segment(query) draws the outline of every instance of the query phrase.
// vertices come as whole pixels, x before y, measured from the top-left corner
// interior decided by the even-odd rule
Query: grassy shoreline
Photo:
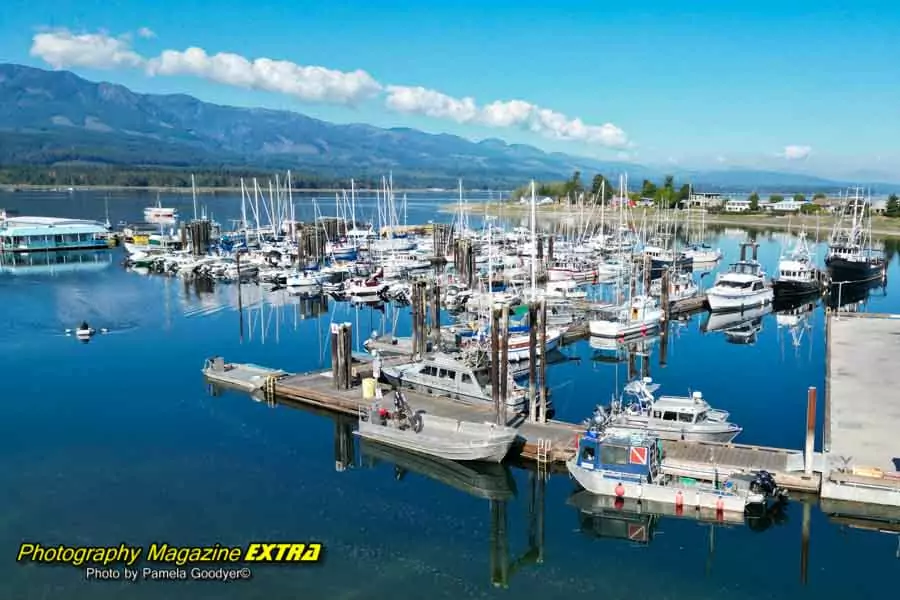
[[[730,225],[747,228],[794,229],[801,227],[811,230],[818,226],[821,230],[830,231],[837,218],[831,215],[776,215],[732,213],[730,214],[707,214],[704,221],[708,225]],[[469,203],[466,208],[467,212],[472,213],[507,217],[528,216],[530,212],[530,204]],[[556,219],[577,218],[589,213],[563,205],[545,205],[536,207],[537,219]],[[873,236],[886,237],[900,237],[900,220],[880,216],[873,217],[872,232]],[[658,213],[655,208],[632,209],[638,219],[645,215],[649,217]],[[459,210],[459,204],[448,204],[440,206],[441,213],[451,213]],[[598,215],[599,210],[593,214]]]

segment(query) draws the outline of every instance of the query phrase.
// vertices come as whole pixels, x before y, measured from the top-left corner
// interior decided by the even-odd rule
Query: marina
[[[97,434],[121,443],[124,455],[102,459],[105,468],[121,473],[119,486],[145,490],[157,468],[188,470],[192,480],[177,484],[180,496],[200,498],[210,486],[231,503],[210,507],[203,525],[227,540],[237,510],[250,510],[254,529],[275,536],[287,526],[321,538],[330,551],[321,573],[355,575],[388,557],[460,578],[449,586],[465,598],[468,590],[551,590],[561,576],[578,589],[599,594],[596,580],[572,568],[571,557],[594,553],[605,543],[629,553],[638,547],[655,560],[675,553],[678,569],[695,574],[697,590],[729,585],[749,551],[792,565],[775,579],[800,598],[842,588],[830,571],[860,556],[886,570],[896,562],[897,536],[888,534],[900,521],[896,502],[872,500],[872,475],[886,488],[892,471],[891,442],[875,415],[876,389],[855,387],[835,402],[837,370],[856,372],[852,385],[892,386],[881,367],[851,362],[891,348],[891,324],[835,331],[849,321],[876,321],[867,314],[900,312],[883,288],[842,286],[840,295],[728,312],[707,313],[705,293],[748,238],[729,239],[713,231],[705,239],[723,254],[722,264],[690,274],[699,293],[675,299],[661,297],[687,281],[664,270],[644,284],[643,257],[633,260],[634,276],[576,284],[588,297],[555,297],[543,280],[544,262],[536,261],[531,282],[530,222],[520,234],[497,220],[491,238],[509,237],[505,251],[473,252],[473,287],[457,269],[466,244],[448,244],[448,264],[384,278],[376,260],[353,279],[379,281],[380,294],[354,301],[340,291],[298,291],[265,279],[277,271],[296,272],[297,259],[259,258],[277,246],[262,234],[241,253],[194,253],[190,234],[179,249],[159,251],[172,266],[194,262],[190,278],[174,268],[132,265],[125,246],[106,250],[111,257],[104,270],[32,271],[0,280],[12,298],[34,298],[27,284],[55,291],[37,301],[13,303],[15,324],[3,343],[18,345],[14,369],[28,359],[64,360],[91,377],[91,395],[78,405],[80,428],[65,435],[84,443]],[[655,475],[673,495],[651,496],[650,487],[581,487],[565,464],[575,458],[597,406],[623,401],[608,441],[622,438],[626,426],[652,433],[647,446],[660,448]],[[724,439],[692,437],[685,425],[672,431],[627,420],[629,383],[646,383],[661,412],[686,412],[695,426],[704,412],[725,425]],[[590,336],[589,317],[605,305],[616,309],[646,289],[664,313],[656,329],[608,337]],[[468,454],[454,461],[435,455],[454,447],[456,428],[471,423],[516,432],[500,465],[491,454]],[[791,240],[756,232],[759,263],[772,274]],[[109,398],[122,398],[122,382],[154,364],[166,371],[165,379],[131,391],[115,412],[108,409]],[[459,361],[468,355],[484,366],[490,384],[466,398]],[[176,535],[184,523],[154,511],[148,500],[133,507],[151,515],[146,535]],[[789,494],[788,502],[761,501],[748,492],[764,471]],[[53,344],[51,336],[84,322],[98,334],[87,344]],[[443,235],[439,225],[407,239],[434,260]],[[20,325],[36,321],[24,310],[39,311],[56,323],[40,345]],[[366,435],[360,421],[381,423],[382,415],[404,432],[402,440]],[[534,235],[555,256],[565,255],[566,234],[544,229]],[[420,382],[391,381],[389,374],[414,365],[436,369]],[[138,219],[156,201],[141,197],[124,216],[110,202],[111,220]],[[472,292],[474,311],[456,308],[444,292],[453,285]],[[421,439],[431,415],[449,426],[435,444]],[[488,265],[502,263],[506,288],[487,291]],[[68,460],[59,486],[86,476],[86,470]],[[310,273],[333,273],[350,266],[325,258]],[[47,418],[36,407],[18,406],[26,423]],[[76,415],[58,396],[47,400],[62,415]],[[809,241],[812,260],[820,265],[826,246]],[[17,383],[19,394],[38,394],[38,381]],[[395,386],[409,409],[395,420]],[[440,370],[453,371],[452,386],[439,390]],[[358,199],[357,211],[376,211],[379,203]],[[425,221],[410,198],[410,222]],[[440,552],[417,538],[441,537]],[[183,216],[193,207],[162,200]],[[856,409],[862,394],[872,403],[865,413]],[[896,424],[896,415],[882,407],[883,422]],[[240,198],[234,198],[230,214],[240,219]],[[632,592],[657,593],[650,581]],[[19,443],[24,433],[9,432],[9,444]],[[115,511],[112,497],[96,510]],[[366,264],[367,251],[359,250],[355,263]],[[443,353],[457,362],[430,362]],[[315,573],[299,578],[315,586]],[[491,439],[480,431],[470,440]],[[413,574],[419,587],[428,577]]]

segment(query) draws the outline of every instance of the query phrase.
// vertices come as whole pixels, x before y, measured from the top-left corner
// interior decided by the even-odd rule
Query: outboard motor
[[[764,494],[767,498],[772,498],[778,501],[786,501],[788,494],[786,490],[778,485],[773,475],[769,471],[761,470],[757,472],[755,479],[751,482],[750,487],[751,491]]]

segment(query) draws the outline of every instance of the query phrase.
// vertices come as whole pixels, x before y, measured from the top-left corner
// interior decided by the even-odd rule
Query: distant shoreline
[[[804,226],[808,231],[817,227],[830,231],[837,219],[831,215],[768,215],[735,213],[727,214],[707,214],[704,219],[707,225],[731,225],[741,227],[779,229],[797,229]],[[530,204],[494,203],[477,202],[466,204],[466,211],[471,214],[475,212],[492,216],[526,216],[530,214]],[[564,205],[553,204],[535,207],[538,218],[578,218],[588,213],[579,209],[573,209]],[[890,219],[886,217],[874,217],[872,235],[882,237],[900,237],[900,219]],[[452,213],[459,210],[459,203],[446,203],[439,208],[441,213]],[[652,215],[658,211],[654,208],[636,209]],[[593,214],[596,218],[599,209]]]
[[[112,192],[149,192],[191,194],[193,190],[189,187],[159,186],[123,186],[83,185],[66,186],[52,185],[17,184],[1,184],[0,192],[12,193],[21,192],[49,192],[66,193],[70,189],[77,192],[81,191]],[[347,188],[295,188],[291,189],[292,193],[325,193],[329,194],[349,192]],[[404,189],[396,188],[393,193],[426,193],[441,194],[458,193],[458,190],[439,190],[432,188],[410,188]],[[197,193],[240,193],[240,186],[224,187],[204,187],[196,186]],[[378,189],[364,189],[356,188],[355,193],[372,193],[382,191]]]

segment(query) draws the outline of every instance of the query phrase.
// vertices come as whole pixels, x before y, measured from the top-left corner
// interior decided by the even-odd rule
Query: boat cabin
[[[457,399],[472,398],[490,398],[490,374],[487,365],[473,367],[466,363],[445,355],[438,353],[429,358],[405,367],[397,367],[397,378],[407,387],[423,386],[440,394],[445,394]],[[383,372],[388,376],[392,375],[393,368],[386,368]]]
[[[681,397],[663,396],[655,400],[647,411],[650,422],[658,421],[670,424],[675,422],[685,425],[702,423],[708,420],[709,414],[711,409],[709,405],[703,398],[701,392],[695,390],[690,397]],[[629,407],[629,411],[638,409],[638,407]]]
[[[589,429],[580,439],[578,445],[577,466],[598,472],[605,478],[619,479],[624,481],[641,482],[646,481],[652,483],[658,477],[662,453],[660,438],[639,435],[627,436],[606,436]]]

